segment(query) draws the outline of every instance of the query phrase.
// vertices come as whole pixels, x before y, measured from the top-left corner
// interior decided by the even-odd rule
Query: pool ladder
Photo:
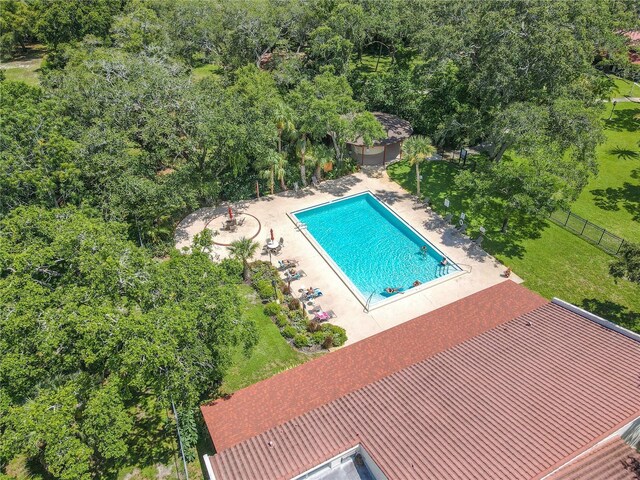
[[[371,300],[373,296],[376,292],[374,292],[376,291],[372,292],[368,299],[364,308],[364,312],[367,313],[369,312],[369,307]]]
[[[307,228],[307,225],[305,223],[301,222],[297,222],[295,225],[299,231]]]

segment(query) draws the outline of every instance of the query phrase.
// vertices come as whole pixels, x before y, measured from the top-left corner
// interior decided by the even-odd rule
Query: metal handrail
[[[369,308],[370,302],[373,296],[376,292],[372,292],[367,301],[364,310],[364,312],[367,313],[369,312]]]

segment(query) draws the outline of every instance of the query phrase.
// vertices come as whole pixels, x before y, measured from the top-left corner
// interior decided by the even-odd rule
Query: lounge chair
[[[299,279],[307,275],[306,274],[303,270],[299,270],[294,274],[292,275],[288,272],[285,273],[285,280],[290,281],[298,280]]]
[[[303,291],[301,298],[305,300],[306,301],[318,298],[319,297],[323,296],[323,292],[317,288],[315,288],[312,294],[307,291]]]
[[[279,268],[283,270],[285,270],[296,267],[299,263],[297,260],[287,259],[283,259],[285,260],[278,260]]]
[[[319,322],[326,321],[330,319],[337,318],[337,315],[331,310],[323,311],[321,310],[314,314],[314,320]]]

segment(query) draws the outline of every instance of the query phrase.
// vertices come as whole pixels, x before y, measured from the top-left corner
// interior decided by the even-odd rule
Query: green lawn
[[[194,80],[198,81],[210,77],[217,78],[223,73],[223,69],[220,65],[212,63],[195,68],[192,71],[192,76]]]
[[[635,115],[640,115],[640,104],[628,102],[621,102],[617,104],[612,120],[606,121],[609,115],[609,108],[605,112],[605,117],[607,141],[596,149],[600,172],[588,184],[572,207],[572,211],[594,223],[628,240],[640,240],[640,119],[634,119]]]
[[[232,366],[225,376],[221,389],[222,393],[228,394],[264,379],[270,377],[279,372],[301,364],[311,357],[294,350],[281,335],[279,330],[269,317],[264,314],[262,305],[259,300],[254,299],[253,289],[245,285],[240,286],[247,298],[244,314],[254,319],[258,327],[259,339],[258,343],[247,359],[240,347],[235,353]]]
[[[8,80],[15,81],[22,81],[30,85],[39,85],[38,73],[45,53],[45,48],[41,45],[33,45],[28,48],[26,53],[8,61],[0,63],[0,67],[4,72]]]
[[[630,94],[635,97],[640,96],[640,87],[636,86],[632,87],[632,81],[611,75],[610,78],[612,78],[615,84],[614,88],[611,95],[611,98],[618,98],[626,96]]]

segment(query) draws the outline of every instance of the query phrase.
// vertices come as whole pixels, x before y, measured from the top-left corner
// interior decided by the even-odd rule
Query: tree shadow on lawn
[[[582,300],[580,307],[584,309],[604,318],[625,328],[640,333],[640,312],[635,312],[624,306],[610,301],[593,298],[586,298]]]
[[[637,159],[640,155],[637,151],[618,147],[616,147],[608,150],[609,155],[614,155],[618,157],[618,159],[625,160],[630,160]]]
[[[442,217],[451,212],[454,222],[464,211],[467,215],[466,221],[470,238],[476,238],[479,233],[479,227],[484,226],[487,232],[482,248],[492,255],[504,255],[511,258],[523,258],[526,250],[522,244],[524,240],[539,238],[542,230],[548,226],[548,219],[535,215],[527,215],[511,219],[507,233],[501,233],[500,228],[503,220],[498,212],[492,211],[474,212],[474,206],[471,198],[466,196],[465,192],[458,190],[455,184],[455,177],[461,171],[459,167],[444,161],[428,162],[421,167],[421,174],[423,178],[421,185],[421,190],[424,197],[429,197],[434,211]],[[415,192],[415,169],[409,167],[406,162],[399,162],[389,166],[388,170],[390,177],[404,188],[410,192]],[[426,222],[425,227],[429,229],[442,228],[437,222]],[[447,239],[456,244],[466,240],[452,236]],[[450,204],[448,210],[444,205],[445,198],[449,200]]]
[[[619,211],[621,206],[631,214],[634,221],[640,221],[640,185],[635,185],[625,182],[622,187],[590,190],[590,192],[594,197],[594,204],[601,209],[608,211]],[[635,175],[632,171],[632,177]]]
[[[625,109],[615,110],[612,118],[605,121],[605,128],[609,130],[620,131],[625,131],[632,132],[640,129],[640,120],[634,117],[640,112],[640,108],[631,108]]]

